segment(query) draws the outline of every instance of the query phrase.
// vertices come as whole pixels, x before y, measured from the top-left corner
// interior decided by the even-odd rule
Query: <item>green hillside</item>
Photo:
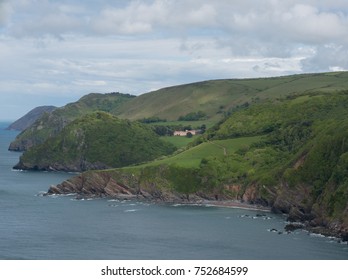
[[[67,105],[54,111],[53,113],[45,115],[25,131],[19,135],[15,141],[10,145],[10,150],[22,151],[43,142],[49,137],[57,135],[65,125],[80,116],[98,110],[108,112],[118,117],[133,120],[138,120],[154,117],[176,123],[179,118],[200,112],[204,114],[204,119],[197,122],[211,127],[232,112],[246,106],[266,100],[276,100],[305,93],[334,92],[348,88],[348,72],[336,72],[334,73],[308,74],[271,78],[247,79],[213,80],[165,88],[152,92],[143,94],[137,97],[118,93],[106,94],[90,94],[83,97],[78,101]],[[186,124],[194,124],[198,121],[185,121]]]
[[[348,72],[286,76],[278,78],[210,81],[168,88],[136,97],[129,97],[114,110],[112,106],[107,110],[124,118],[146,120],[151,124],[142,124],[128,120],[121,120],[108,114],[100,113],[79,118],[67,125],[54,137],[24,153],[18,168],[74,170],[79,166],[80,170],[110,167],[123,167],[108,170],[83,173],[68,183],[90,180],[88,190],[84,189],[84,194],[100,194],[100,184],[107,184],[111,178],[114,186],[125,186],[129,193],[166,201],[171,200],[186,201],[208,199],[233,199],[270,207],[276,212],[289,214],[289,221],[300,221],[307,227],[322,233],[335,234],[348,240]],[[205,134],[190,139],[165,136],[167,145],[154,134],[152,120],[162,120],[161,125],[177,124],[177,118],[198,115],[206,117],[198,123],[209,122]],[[173,155],[174,147],[167,142],[173,143],[179,149]],[[108,189],[103,195],[118,192]],[[187,124],[191,121],[180,121]],[[41,129],[37,122],[37,130]]]
[[[195,83],[166,88],[138,96],[121,108],[119,117],[124,118],[137,119],[154,116],[172,121],[191,112],[203,111],[207,114],[208,119],[212,118],[218,121],[219,115],[247,102],[249,103],[264,99],[274,99],[296,94],[307,92],[330,92],[340,90],[348,89],[348,72],[338,72],[336,73],[308,74],[288,76],[273,78],[245,79],[215,80]]]
[[[76,102],[70,103],[63,107],[57,109],[50,113],[43,114],[35,123],[18,135],[16,139],[10,145],[9,149],[15,151],[24,151],[38,144],[42,144],[49,138],[55,136],[69,123],[77,118],[96,111],[115,112],[125,103],[135,97],[127,94],[114,93],[104,94],[91,93],[83,97]]]
[[[151,129],[142,124],[119,119],[105,112],[96,112],[84,116],[75,120],[63,128],[59,135],[50,138],[43,143],[34,147],[27,151],[21,156],[20,161],[15,168],[20,169],[49,170],[80,171],[95,169],[100,169],[125,166],[152,160],[160,156],[169,154],[174,151],[174,146],[161,140]]]
[[[249,147],[253,143],[260,141],[261,137],[259,136],[255,136],[253,137],[245,137],[223,140],[217,140],[205,142],[201,144],[188,149],[181,152],[175,155],[156,160],[145,164],[134,167],[129,167],[133,170],[150,166],[170,165],[173,164],[183,167],[197,168],[200,166],[202,159],[210,157],[219,158],[232,154],[236,151],[240,149]]]
[[[140,188],[155,188],[163,193],[169,190],[185,194],[186,199],[199,195],[204,197],[242,200],[271,207],[276,212],[289,214],[289,221],[299,221],[319,232],[327,234],[336,234],[344,238],[348,238],[348,91],[304,94],[275,101],[264,101],[234,112],[223,122],[195,140],[196,145],[178,154],[141,165],[119,169],[103,171],[123,184],[123,179],[133,175]]]

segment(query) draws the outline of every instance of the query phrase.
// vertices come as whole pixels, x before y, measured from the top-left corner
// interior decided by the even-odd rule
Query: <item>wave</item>
[[[132,212],[136,212],[140,210],[138,209],[129,209],[124,211],[125,213]]]
[[[73,198],[69,200],[76,201],[90,201],[98,199],[96,198]]]

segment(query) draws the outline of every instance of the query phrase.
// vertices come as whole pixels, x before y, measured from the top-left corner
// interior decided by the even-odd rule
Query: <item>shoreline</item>
[[[198,199],[189,201],[184,199],[166,200],[153,199],[134,195],[103,196],[97,195],[83,195],[76,193],[52,194],[46,192],[37,195],[44,196],[75,196],[76,200],[105,199],[114,199],[120,201],[144,201],[160,205],[185,206],[210,207],[227,208],[235,209],[239,209],[272,213],[272,208],[260,205],[252,204],[247,203],[236,200],[218,200]],[[288,223],[284,227],[285,232],[290,232],[298,230],[304,230],[310,233],[315,234],[319,234],[326,237],[333,238],[338,238],[342,242],[348,242],[347,236],[341,232],[333,230],[333,229],[320,226],[311,226],[307,223],[299,221],[295,222],[290,222],[285,219]]]
[[[227,200],[215,201],[206,200],[202,201],[202,205],[218,207],[229,208],[241,209],[250,210],[260,211],[267,212],[271,212],[271,209],[272,208],[259,205],[251,204],[234,200]]]

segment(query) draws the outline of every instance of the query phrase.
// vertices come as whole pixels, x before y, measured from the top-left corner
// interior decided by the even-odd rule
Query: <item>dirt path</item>
[[[227,156],[227,149],[223,146],[213,142],[209,141],[208,142],[210,143],[224,150],[223,151],[224,156]]]

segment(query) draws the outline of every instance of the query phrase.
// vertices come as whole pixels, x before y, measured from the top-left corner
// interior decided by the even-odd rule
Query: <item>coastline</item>
[[[260,206],[262,205],[251,204],[235,200],[203,200],[201,203],[202,205],[209,206],[227,208],[243,209],[247,210],[251,210],[267,212],[271,212],[271,208],[270,207]]]

